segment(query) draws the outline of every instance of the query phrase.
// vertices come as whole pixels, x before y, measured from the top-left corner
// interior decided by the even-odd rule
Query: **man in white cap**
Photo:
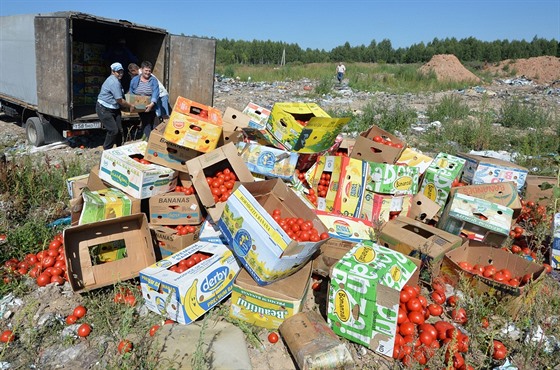
[[[111,149],[114,145],[121,146],[123,139],[123,133],[121,108],[127,108],[132,112],[135,106],[127,102],[124,98],[124,91],[120,81],[124,74],[124,70],[121,63],[116,62],[110,65],[111,70],[111,74],[104,82],[99,93],[96,105],[96,112],[104,128],[107,132],[103,145],[103,149]]]

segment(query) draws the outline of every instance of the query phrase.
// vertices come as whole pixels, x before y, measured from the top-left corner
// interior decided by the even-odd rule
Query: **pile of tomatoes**
[[[339,156],[348,157],[349,155],[347,150],[345,149],[340,149],[336,151],[335,156]]]
[[[211,257],[212,255],[208,253],[202,252],[197,252],[187,258],[183,259],[177,263],[169,267],[168,270],[178,273],[182,273],[193,267],[199,263]]]
[[[318,230],[315,228],[311,220],[306,220],[302,218],[292,217],[282,218],[280,209],[274,209],[271,214],[274,220],[278,223],[291,239],[301,242],[308,242],[306,241],[317,242],[329,238],[329,234],[326,232],[319,234]]]
[[[181,236],[189,234],[193,234],[197,232],[198,228],[197,226],[191,225],[178,225],[174,226],[165,226],[174,229],[177,231],[177,235]]]
[[[179,185],[178,184],[174,190],[174,192],[180,192],[185,194],[186,195],[192,195],[196,193],[195,189],[193,185],[191,185],[187,187]]]
[[[236,174],[229,168],[225,168],[225,169],[214,174],[214,176],[206,176],[207,183],[210,188],[215,202],[226,202],[230,195],[231,195],[234,184],[237,179]]]
[[[530,282],[533,278],[532,274],[526,274],[522,276],[513,276],[510,270],[506,268],[500,269],[498,270],[495,266],[490,264],[488,265],[477,264],[473,265],[466,261],[462,261],[457,264],[461,267],[461,269],[467,272],[490,279],[500,283],[509,285],[515,287],[523,286]]]
[[[139,163],[146,165],[150,165],[153,163],[147,160],[142,157],[142,158],[135,157],[131,157],[133,160]]]
[[[522,208],[521,212],[516,221],[519,223],[528,223],[533,226],[535,226],[539,223],[546,222],[549,226],[553,219],[547,213],[546,207],[542,205],[538,205],[533,201],[527,201],[521,200]]]
[[[374,136],[372,140],[375,142],[385,145],[397,148],[403,148],[403,144],[399,143],[392,142],[389,138],[384,138],[381,136]]]
[[[323,172],[321,175],[319,182],[317,186],[317,196],[321,198],[325,198],[327,194],[330,185],[331,177],[331,173],[329,172]]]
[[[4,269],[6,273],[3,278],[4,283],[8,283],[15,277],[28,276],[36,280],[37,283],[41,288],[51,283],[61,285],[68,280],[62,234],[57,234],[49,244],[48,249],[40,251],[36,254],[30,253],[26,255],[22,261],[15,258],[11,258],[4,263]]]

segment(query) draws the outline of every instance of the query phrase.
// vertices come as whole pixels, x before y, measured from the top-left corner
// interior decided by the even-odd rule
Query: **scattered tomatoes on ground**
[[[151,327],[149,331],[149,335],[153,337],[157,331],[160,327],[161,326],[156,324]]]
[[[92,330],[90,325],[86,323],[82,324],[81,324],[77,331],[77,335],[80,337],[86,337],[91,333],[91,329]]]
[[[4,330],[0,336],[0,342],[7,343],[12,342],[15,340],[15,336],[12,330]]]
[[[80,318],[84,317],[87,312],[87,310],[83,305],[79,305],[74,309],[73,314],[75,317]]]
[[[131,341],[124,339],[126,340],[121,340],[119,344],[118,345],[118,352],[121,354],[127,353],[129,352],[133,349],[133,345]]]

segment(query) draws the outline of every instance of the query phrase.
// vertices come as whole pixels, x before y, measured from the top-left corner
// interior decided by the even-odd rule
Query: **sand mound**
[[[443,81],[463,81],[480,82],[479,78],[463,66],[456,56],[449,54],[442,54],[438,55],[434,55],[429,62],[420,67],[419,71],[426,74],[433,70],[438,80]]]
[[[526,59],[511,59],[503,61],[495,65],[490,66],[486,68],[489,71],[503,77],[515,77],[524,76],[540,84],[548,84],[560,79],[560,58],[549,56],[542,56],[540,57],[534,57]]]

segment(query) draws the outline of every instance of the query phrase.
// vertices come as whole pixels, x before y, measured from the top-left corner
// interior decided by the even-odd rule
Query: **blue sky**
[[[0,16],[20,14],[73,10],[116,19],[125,19],[132,22],[166,29],[174,34],[180,34],[241,40],[267,40],[297,43],[301,48],[324,49],[328,51],[347,42],[352,46],[367,45],[374,39],[378,42],[389,38],[394,48],[407,47],[415,43],[431,41],[435,38],[455,37],[459,39],[471,36],[484,41],[491,41],[501,39],[530,41],[535,36],[543,38],[560,40],[560,0],[554,0],[472,0],[468,1],[452,0],[396,0],[386,1],[364,0],[315,1],[311,0],[249,0],[245,1],[213,0],[200,1],[174,0],[131,1],[127,0],[82,0],[66,1],[38,0],[0,0]]]

